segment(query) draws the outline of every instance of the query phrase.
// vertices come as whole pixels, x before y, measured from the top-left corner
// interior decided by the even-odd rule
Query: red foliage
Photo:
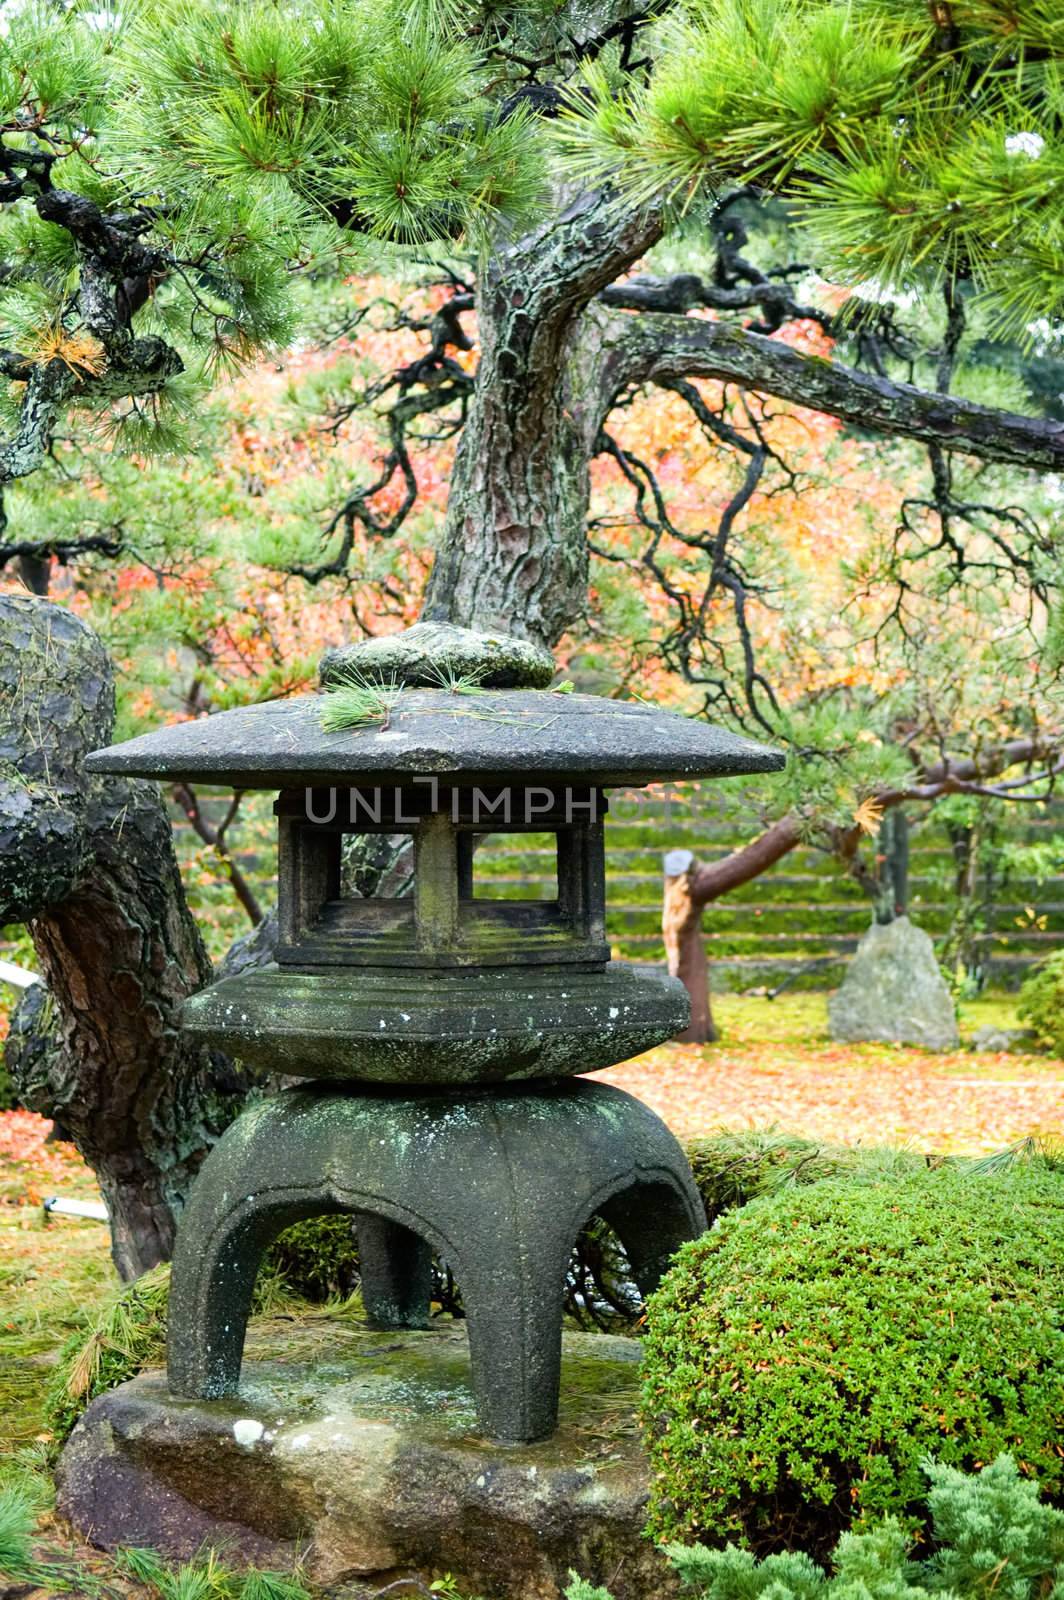
[[[0,1113],[0,1203],[39,1204],[48,1195],[61,1189],[68,1194],[76,1190],[80,1195],[94,1187],[91,1174],[72,1145],[61,1142],[47,1143],[53,1124],[47,1119],[29,1111],[19,1109]]]

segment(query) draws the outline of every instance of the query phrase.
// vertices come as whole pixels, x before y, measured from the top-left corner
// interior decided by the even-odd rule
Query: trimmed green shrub
[[[733,1544],[722,1550],[672,1544],[665,1549],[686,1590],[700,1600],[860,1600],[924,1600],[933,1593],[960,1600],[1036,1600],[1064,1581],[1064,1514],[1040,1502],[1037,1486],[1021,1477],[1011,1456],[1002,1455],[975,1477],[944,1466],[928,1464],[925,1469],[931,1483],[928,1504],[936,1552],[924,1561],[914,1562],[902,1524],[891,1518],[864,1532],[843,1534],[832,1556],[829,1573],[802,1552],[772,1555],[761,1561]],[[610,1600],[609,1592],[571,1575],[566,1600]]]
[[[351,1296],[359,1282],[359,1261],[357,1244],[350,1216],[333,1214],[312,1218],[288,1228],[274,1242],[267,1253],[264,1264],[281,1278],[290,1292],[315,1303]]]
[[[1064,1178],[1041,1161],[1012,1162],[987,1173],[948,1167],[858,1184],[839,1178],[781,1191],[724,1215],[710,1232],[685,1247],[648,1309],[642,1418],[654,1469],[649,1530],[659,1538],[743,1539],[759,1553],[804,1547],[823,1556],[850,1525],[883,1513],[918,1519],[922,1500],[921,1458],[931,1453],[949,1465],[971,1469],[1008,1450],[1056,1497],[1064,1481],[1059,1445],[1064,1404]]]
[[[1064,950],[1047,957],[1036,965],[1025,979],[1020,989],[1017,1010],[1018,1019],[1032,1029],[1040,1045],[1057,1056],[1064,1056]]]
[[[801,1187],[835,1177],[863,1185],[920,1173],[948,1158],[928,1157],[906,1150],[836,1146],[769,1129],[721,1132],[690,1143],[685,1150],[710,1223],[724,1212],[789,1187]],[[630,1333],[643,1323],[644,1309],[638,1289],[631,1278],[627,1258],[611,1230],[598,1219],[592,1219],[576,1242],[567,1275],[565,1312],[578,1325],[615,1333]]]
[[[804,1186],[832,1178],[845,1178],[860,1184],[919,1173],[943,1159],[888,1147],[867,1148],[833,1145],[781,1132],[775,1127],[737,1131],[722,1130],[711,1137],[691,1142],[685,1149],[710,1223],[726,1211],[791,1185]]]

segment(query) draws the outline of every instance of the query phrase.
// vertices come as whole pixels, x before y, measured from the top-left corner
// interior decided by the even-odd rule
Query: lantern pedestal
[[[171,1397],[164,1374],[151,1370],[96,1398],[66,1447],[58,1471],[58,1511],[104,1549],[151,1546],[175,1561],[191,1560],[208,1547],[219,1549],[227,1566],[244,1559],[276,1572],[299,1566],[306,1577],[336,1600],[365,1600],[405,1578],[390,1594],[416,1600],[441,1573],[451,1573],[460,1594],[538,1600],[561,1596],[571,1567],[621,1600],[675,1600],[677,1584],[669,1566],[644,1534],[650,1471],[633,1419],[640,1393],[640,1341],[595,1333],[564,1334],[559,1427],[550,1439],[526,1445],[496,1445],[480,1436],[475,1414],[465,1323],[443,1320],[427,1331],[374,1331],[348,1310],[320,1308],[316,1315],[253,1319],[239,1398],[205,1402]]]
[[[244,1113],[217,1144],[201,1171],[181,1223],[170,1297],[169,1378],[173,1394],[197,1399],[231,1397],[237,1390],[252,1289],[262,1254],[274,1237],[293,1222],[325,1213],[346,1212],[355,1216],[364,1260],[365,1310],[380,1326],[415,1327],[427,1321],[430,1249],[445,1259],[461,1285],[466,1312],[478,1424],[483,1434],[499,1442],[535,1441],[556,1426],[562,1332],[562,1287],[571,1246],[593,1214],[609,1222],[628,1252],[634,1278],[644,1293],[654,1289],[676,1248],[705,1228],[704,1212],[682,1149],[663,1123],[639,1101],[609,1086],[573,1079],[478,1091],[354,1092],[321,1085],[289,1091]]]

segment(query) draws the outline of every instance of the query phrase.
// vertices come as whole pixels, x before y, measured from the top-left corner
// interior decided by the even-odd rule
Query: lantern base
[[[500,1442],[532,1441],[553,1432],[557,1416],[562,1324],[562,1290],[569,1252],[582,1226],[595,1214],[610,1223],[628,1252],[634,1279],[645,1293],[655,1288],[676,1247],[705,1228],[704,1212],[682,1149],[664,1124],[642,1103],[614,1088],[579,1079],[493,1092],[426,1092],[413,1096],[307,1088],[291,1090],[244,1113],[220,1140],[203,1166],[178,1230],[169,1311],[169,1381],[173,1395],[206,1400],[236,1394],[252,1290],[261,1255],[275,1236],[294,1222],[325,1213],[351,1213],[360,1236],[365,1310],[379,1326],[415,1327],[428,1321],[431,1250],[447,1261],[460,1285],[467,1316],[478,1425],[484,1435]]]
[[[411,1086],[485,1084],[599,1070],[644,1051],[683,1031],[689,1019],[689,1000],[683,985],[656,966],[617,961],[591,971],[563,967],[453,971],[419,969],[402,972],[385,966],[301,972],[271,964],[224,979],[188,998],[182,1008],[182,1025],[190,1033],[247,1062],[288,1076]]]
[[[677,1600],[670,1568],[644,1534],[650,1473],[645,1453],[630,1424],[641,1392],[638,1340],[571,1331],[564,1335],[559,1426],[552,1439],[524,1445],[494,1445],[477,1433],[465,1324],[442,1322],[429,1331],[374,1330],[350,1313],[306,1318],[262,1317],[252,1321],[240,1399],[202,1403],[168,1396],[165,1376],[151,1370],[97,1397],[66,1446],[57,1469],[58,1512],[94,1544],[109,1550],[149,1545],[173,1561],[187,1561],[214,1547],[228,1567],[248,1561],[277,1572],[298,1566],[315,1590],[340,1600],[369,1600],[401,1576],[407,1581],[388,1596],[423,1600],[439,1573],[452,1573],[457,1593],[507,1600],[559,1600],[571,1567],[621,1600]]]

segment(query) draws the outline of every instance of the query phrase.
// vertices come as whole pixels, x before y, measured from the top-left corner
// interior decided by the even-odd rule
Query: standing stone
[[[874,924],[863,937],[843,982],[828,1004],[831,1039],[842,1042],[879,1041],[916,1045],[935,1050],[953,1050],[960,1045],[953,1000],[940,971],[930,937],[903,915],[886,924]]]

